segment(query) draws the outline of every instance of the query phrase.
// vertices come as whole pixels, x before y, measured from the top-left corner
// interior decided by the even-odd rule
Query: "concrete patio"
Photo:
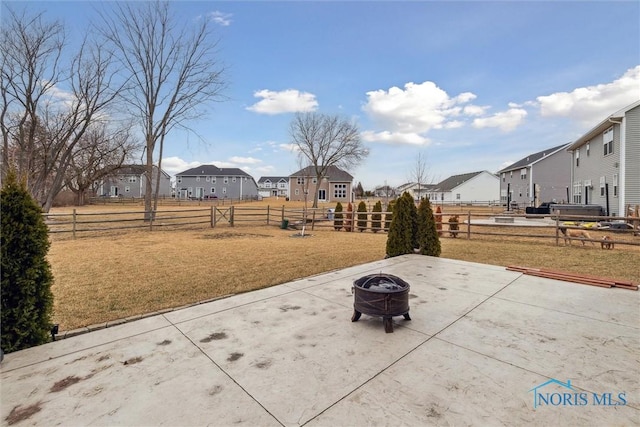
[[[640,292],[600,288],[522,275],[499,267],[413,255],[383,260],[118,325],[7,355],[0,368],[2,425],[91,425],[248,426],[483,425],[640,425]],[[353,297],[351,288],[354,278],[381,272],[397,275],[410,283],[411,321],[394,317],[394,333],[385,334],[381,319],[367,316],[352,324]]]

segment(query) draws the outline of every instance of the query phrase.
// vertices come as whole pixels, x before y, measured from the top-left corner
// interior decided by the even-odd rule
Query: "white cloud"
[[[254,97],[258,98],[262,98],[262,100],[245,109],[258,113],[274,115],[283,113],[316,111],[318,104],[314,95],[307,92],[301,92],[294,89],[290,89],[282,91],[271,91],[266,89],[254,92]]]
[[[361,135],[364,142],[380,142],[392,144],[424,145],[429,145],[430,140],[416,133],[389,132],[389,131],[376,132],[370,131],[364,131]]]
[[[485,106],[468,105],[463,108],[463,111],[465,115],[470,116],[480,116],[484,114],[485,112],[489,107]]]
[[[536,98],[538,104],[540,108],[540,112],[543,117],[553,117],[558,116],[571,118],[586,124],[593,124],[602,120],[612,113],[638,100],[640,96],[640,64],[634,68],[627,70],[620,78],[609,83],[577,88],[570,92],[559,92],[544,96],[540,96]]]
[[[209,20],[210,18],[213,22],[222,26],[229,26],[233,20],[229,19],[234,15],[228,13],[224,13],[219,11],[213,11],[208,14]]]
[[[275,169],[275,167],[270,165],[266,166],[262,166],[255,169],[255,171],[259,173],[264,175],[267,174],[272,174]]]
[[[478,128],[484,128],[495,127],[499,128],[503,131],[508,132],[513,130],[522,123],[527,114],[526,110],[517,108],[512,108],[506,111],[497,113],[491,116],[483,118],[477,118],[473,120],[473,127]]]
[[[299,151],[299,147],[295,144],[287,144],[283,143],[278,145],[281,150],[292,152],[296,152]]]
[[[162,170],[173,176],[178,173],[182,172],[191,168],[199,166],[203,163],[199,162],[187,162],[182,159],[178,157],[168,157],[162,159]]]
[[[230,160],[230,161],[237,164],[254,164],[261,163],[262,161],[258,159],[250,157],[246,157],[234,156],[228,159]]]

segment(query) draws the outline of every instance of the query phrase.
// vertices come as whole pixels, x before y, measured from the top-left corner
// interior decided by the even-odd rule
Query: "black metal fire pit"
[[[402,315],[407,320],[411,320],[409,313],[409,291],[410,287],[408,283],[396,276],[388,274],[375,274],[362,277],[354,281],[354,312],[351,320],[354,322],[360,319],[361,314],[383,317],[384,328],[387,333],[393,332],[393,328],[392,317]]]

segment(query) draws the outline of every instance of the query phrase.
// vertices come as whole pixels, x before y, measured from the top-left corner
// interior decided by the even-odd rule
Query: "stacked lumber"
[[[509,271],[516,271],[528,275],[566,281],[594,286],[609,288],[613,287],[618,288],[638,291],[638,285],[631,282],[586,275],[571,273],[539,268],[533,268],[517,266],[509,266],[505,269]]]

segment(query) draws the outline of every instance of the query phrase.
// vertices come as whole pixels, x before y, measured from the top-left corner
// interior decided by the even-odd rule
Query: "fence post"
[[[269,225],[270,225],[270,207],[268,204],[267,209],[267,217],[266,224]]]
[[[315,216],[316,212],[315,208],[312,212],[312,223],[311,230],[314,231],[315,221]]]
[[[285,213],[284,209],[285,209],[284,205],[282,205],[281,217],[281,221],[284,221],[285,217]]]
[[[555,225],[555,230],[556,246],[559,246],[559,211],[556,212]]]
[[[230,226],[233,227],[234,225],[234,205],[231,205],[229,209],[230,215]]]
[[[471,211],[468,211],[467,220],[467,225],[468,223],[467,230],[467,240],[470,240],[471,230]]]
[[[72,227],[73,235],[73,239],[77,238],[76,237],[76,210],[74,207],[73,212],[73,218],[72,216],[73,222]]]
[[[215,210],[214,206],[211,206],[210,221],[211,228],[214,228],[215,226]]]

